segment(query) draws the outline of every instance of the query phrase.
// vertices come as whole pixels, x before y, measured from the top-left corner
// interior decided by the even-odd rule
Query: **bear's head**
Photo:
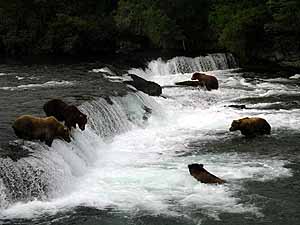
[[[195,164],[190,164],[188,165],[189,171],[191,175],[196,172],[199,172],[204,170],[203,165],[204,164],[200,164],[194,163]]]
[[[66,127],[63,125],[62,125],[58,127],[58,132],[57,136],[58,136],[64,140],[69,143],[71,142],[70,134],[70,130]]]
[[[233,120],[233,121],[230,128],[229,127],[229,131],[235,131],[240,129],[241,120]]]
[[[199,73],[197,72],[193,74],[191,78],[191,80],[196,80],[204,78],[202,77],[206,75],[201,73]]]
[[[78,121],[77,122],[79,127],[82,131],[85,130],[85,126],[87,122],[87,115],[86,115],[82,113],[81,113],[78,118]]]

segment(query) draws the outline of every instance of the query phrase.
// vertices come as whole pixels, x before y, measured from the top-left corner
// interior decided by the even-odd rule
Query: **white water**
[[[102,67],[104,68],[96,69],[92,69],[90,72],[100,73],[98,72],[106,73],[111,75],[115,75],[116,74],[112,71],[110,71],[112,70],[107,67]]]
[[[77,130],[74,134],[74,140],[70,144],[59,141],[55,141],[52,148],[39,151],[35,163],[49,164],[48,176],[53,180],[52,195],[46,200],[35,200],[28,202],[18,202],[2,209],[0,213],[1,218],[29,218],[40,216],[44,213],[52,214],[81,205],[103,209],[110,207],[131,212],[145,211],[149,214],[188,215],[198,210],[217,219],[220,212],[242,213],[249,212],[261,217],[260,209],[254,205],[242,204],[236,193],[243,188],[243,182],[250,180],[264,181],[292,175],[290,170],[284,167],[290,162],[273,157],[264,158],[248,153],[240,153],[208,152],[200,148],[197,154],[185,154],[191,151],[188,143],[239,137],[239,133],[229,134],[228,129],[233,119],[248,116],[260,116],[267,119],[275,131],[280,128],[295,129],[300,129],[300,110],[284,111],[264,110],[258,109],[238,110],[223,106],[231,104],[233,100],[254,96],[258,97],[281,93],[287,94],[299,92],[299,87],[285,84],[260,80],[256,81],[247,80],[231,70],[221,71],[210,71],[206,73],[214,75],[220,80],[220,90],[208,92],[199,89],[175,87],[173,82],[190,79],[191,73],[180,74],[154,73],[149,68],[144,71],[137,69],[129,71],[165,86],[163,94],[167,99],[158,97],[154,98],[141,94],[128,96],[124,99],[120,98],[113,98],[114,106],[108,106],[103,102],[85,103],[82,108],[91,118],[88,128],[83,132]],[[225,185],[209,185],[200,183],[190,176],[186,165],[191,163],[203,163],[206,169],[212,173],[228,181]],[[141,107],[142,103],[154,110],[147,124],[142,120],[143,111]],[[159,59],[150,63],[152,67],[163,68]],[[102,138],[116,132],[118,135],[111,139]],[[102,110],[101,117],[97,117],[98,110]],[[107,124],[102,123],[107,120]]]
[[[300,74],[296,74],[292,76],[291,75],[290,79],[299,79],[300,78]]]
[[[232,68],[236,68],[238,64],[237,63],[234,58],[231,54],[227,54],[209,54],[206,56],[201,56],[193,58],[187,57],[176,57],[172,59],[165,61],[160,58],[156,60],[149,62],[147,68],[143,73],[144,76],[159,75],[163,76],[164,75],[176,74],[191,73],[197,71],[201,71],[222,70]],[[138,69],[132,69],[128,72],[134,74],[139,73],[139,75],[142,75]]]
[[[74,85],[74,82],[66,81],[49,81],[41,84],[31,84],[21,85],[14,87],[0,87],[0,90],[7,90],[11,91],[20,90],[28,89],[45,88],[61,86],[70,86]]]

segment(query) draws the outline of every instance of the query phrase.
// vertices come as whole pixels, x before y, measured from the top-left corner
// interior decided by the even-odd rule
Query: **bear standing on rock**
[[[62,124],[53,116],[44,118],[36,117],[28,115],[19,116],[15,121],[12,126],[17,137],[27,140],[37,140],[44,141],[51,148],[52,143],[55,138],[61,138],[67,142],[71,142],[69,129]]]
[[[242,134],[246,136],[247,137],[253,137],[257,135],[271,134],[271,127],[268,122],[265,119],[257,117],[248,118],[250,117],[245,117],[245,118],[234,120],[233,121],[229,130],[232,132],[233,131],[240,130]]]
[[[87,116],[81,112],[79,110],[76,106],[67,104],[61,100],[59,99],[53,99],[44,104],[43,108],[47,116],[54,116],[57,120],[61,121],[65,121],[65,126],[67,126],[70,130],[73,126],[76,130],[76,124],[79,124],[78,125],[81,130],[85,130],[85,126],[87,122]]]
[[[188,165],[189,171],[191,175],[192,176],[199,181],[203,183],[212,184],[221,184],[225,183],[225,181],[208,172],[208,171],[203,168],[203,164],[195,164],[197,163]]]
[[[218,81],[216,77],[209,75],[208,75],[201,73],[197,72],[192,75],[191,80],[198,80],[201,84],[201,86],[205,86],[208,91],[211,91],[213,89],[218,89],[219,87]]]

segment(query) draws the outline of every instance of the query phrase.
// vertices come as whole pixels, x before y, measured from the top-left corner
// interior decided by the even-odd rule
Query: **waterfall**
[[[205,56],[201,56],[193,58],[187,57],[175,57],[167,61],[165,61],[159,58],[148,63],[147,67],[144,72],[146,74],[149,76],[153,75],[157,76],[158,75],[164,75],[190,73],[198,71],[202,72],[206,71],[219,70],[229,69],[238,67],[238,64],[232,54],[228,53],[216,53],[214,54],[209,54]],[[139,69],[133,69],[128,72],[130,73],[137,74],[135,71]]]
[[[0,209],[6,207],[8,204],[6,197],[6,190],[2,180],[0,178]]]
[[[135,126],[141,127],[146,121],[149,110],[156,106],[155,101],[145,94],[139,92],[135,93],[129,93],[123,97],[111,97],[111,102],[101,98],[88,102],[83,103],[79,108],[88,115],[88,123],[84,132],[77,129],[72,131],[72,143],[67,143],[60,140],[54,140],[51,149],[43,143],[19,140],[14,141],[8,144],[8,148],[14,149],[19,152],[28,152],[28,156],[15,161],[9,157],[5,158],[0,158],[0,207],[7,207],[9,203],[20,201],[30,201],[36,199],[44,200],[62,195],[72,188],[72,181],[77,178],[83,175],[87,170],[97,159],[99,152],[104,149],[107,142],[116,135],[130,130]]]

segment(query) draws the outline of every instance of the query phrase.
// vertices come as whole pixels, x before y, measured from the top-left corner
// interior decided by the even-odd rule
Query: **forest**
[[[261,61],[276,62],[284,66],[300,67],[300,0],[166,0],[162,1],[154,0],[8,0],[0,0],[0,54],[4,56],[49,55],[92,55],[121,53],[119,52],[131,53],[142,51],[158,50],[164,52],[176,52],[184,55],[217,52],[230,52],[239,58],[242,63],[254,64]]]

